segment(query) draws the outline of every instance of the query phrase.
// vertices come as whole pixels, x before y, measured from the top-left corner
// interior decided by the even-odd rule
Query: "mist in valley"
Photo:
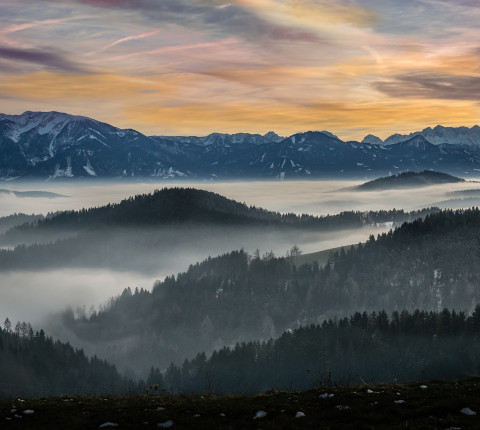
[[[362,181],[329,181],[325,180],[311,181],[243,181],[221,182],[158,182],[98,181],[87,181],[31,182],[25,181],[9,182],[8,189],[16,191],[40,190],[58,193],[67,196],[62,198],[17,197],[11,194],[0,194],[0,217],[20,212],[46,214],[50,212],[96,207],[109,203],[117,203],[124,199],[137,194],[150,193],[157,189],[168,187],[189,187],[211,191],[246,204],[284,213],[290,212],[300,214],[322,215],[333,214],[349,210],[359,211],[396,209],[413,210],[434,205],[440,202],[445,202],[454,197],[451,193],[469,189],[480,189],[480,183],[475,180],[469,182],[439,185],[417,188],[364,192],[357,192],[351,188],[364,182]]]
[[[80,249],[76,261],[66,267],[59,265],[58,258],[42,251],[43,261],[36,259],[27,262],[28,268],[10,267],[0,271],[1,298],[0,305],[0,315],[4,315],[13,320],[27,320],[37,326],[44,326],[45,317],[67,307],[99,307],[106,304],[110,298],[119,294],[127,287],[151,290],[155,281],[187,270],[190,265],[202,260],[238,249],[254,254],[257,249],[263,254],[271,251],[277,256],[282,257],[296,244],[304,254],[365,241],[372,234],[378,234],[386,229],[376,227],[319,233],[305,232],[293,229],[280,231],[274,229],[218,227],[191,227],[160,229],[118,229],[107,234],[94,232],[88,241],[92,248]],[[70,247],[75,247],[77,242],[73,231]],[[101,244],[104,245],[103,253],[99,255]]]
[[[36,327],[45,327],[48,333],[84,349],[88,353],[108,358],[135,376],[143,376],[159,350],[152,347],[143,359],[138,357],[139,351],[154,342],[165,346],[162,366],[170,359],[184,359],[186,350],[191,356],[199,351],[199,344],[207,351],[222,347],[222,337],[212,336],[208,319],[202,319],[203,332],[189,332],[187,339],[205,336],[208,341],[188,347],[161,337],[138,338],[127,334],[122,338],[90,342],[64,324],[65,309],[72,309],[73,318],[88,318],[94,313],[108,307],[112,297],[117,297],[127,288],[151,291],[155,282],[187,270],[189,266],[207,258],[242,249],[252,257],[258,248],[261,256],[272,252],[278,257],[284,256],[295,245],[305,254],[367,241],[370,235],[377,235],[389,230],[389,226],[368,226],[364,228],[317,232],[288,228],[279,228],[183,225],[170,227],[124,228],[83,232],[68,229],[52,231],[43,237],[38,237],[32,242],[47,243],[60,239],[64,240],[65,250],[58,258],[53,254],[44,253],[41,259],[33,259],[24,267],[8,267],[0,270],[0,318],[30,322]],[[462,190],[480,188],[478,183],[466,183],[410,189],[369,192],[358,192],[351,188],[360,182],[345,181],[183,183],[179,184],[110,182],[59,183],[49,182],[38,183],[12,182],[9,188],[19,191],[38,190],[53,192],[67,196],[59,198],[19,197],[8,194],[0,195],[0,217],[15,213],[44,214],[101,206],[110,203],[117,203],[127,197],[165,187],[180,186],[208,190],[247,204],[282,213],[308,214],[320,216],[347,211],[387,210],[392,209],[416,210],[443,202],[448,208],[448,201],[454,199],[460,207],[463,200],[466,207],[472,206],[472,196],[463,199]],[[283,327],[273,328],[267,317],[250,336],[237,333],[231,335],[228,341],[246,341],[261,337],[265,339],[280,334]],[[82,250],[68,265],[61,258],[77,245],[81,237]],[[28,242],[27,234],[3,246],[13,246]],[[181,320],[178,329],[168,332],[178,340],[183,336]],[[340,308],[331,312],[343,312]]]

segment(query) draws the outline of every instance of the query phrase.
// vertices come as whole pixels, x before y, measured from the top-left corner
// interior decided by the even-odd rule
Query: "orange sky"
[[[361,139],[370,132],[384,138],[396,132],[409,132],[440,124],[447,126],[473,125],[478,123],[480,91],[480,28],[480,2],[472,0],[356,0],[161,0],[2,0],[0,7],[0,113],[15,114],[28,110],[53,110],[89,116],[119,127],[136,129],[146,134],[203,135],[213,132],[267,132],[271,130],[283,135],[309,130],[329,130],[344,139]]]

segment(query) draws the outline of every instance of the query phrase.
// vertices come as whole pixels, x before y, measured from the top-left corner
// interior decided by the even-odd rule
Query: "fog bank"
[[[272,251],[278,256],[284,256],[295,243],[304,254],[365,241],[371,233],[376,234],[385,230],[377,228],[364,228],[359,230],[347,230],[334,232],[316,233],[290,230],[283,235],[273,232],[259,233],[252,232],[242,234],[233,230],[223,231],[221,235],[215,235],[213,230],[201,232],[204,240],[195,240],[190,247],[186,241],[182,244],[172,244],[172,240],[167,240],[164,249],[159,249],[154,254],[147,252],[132,252],[132,267],[139,267],[145,270],[126,270],[126,265],[115,268],[74,268],[50,269],[37,271],[31,270],[0,272],[0,323],[8,316],[12,321],[23,320],[42,325],[45,317],[69,306],[74,308],[85,306],[87,310],[93,305],[97,308],[112,297],[120,294],[127,287],[151,290],[155,280],[162,280],[166,276],[187,270],[189,265],[233,250],[243,248],[252,255],[258,247],[261,254]]]
[[[230,232],[210,237],[207,244],[199,240],[189,249],[175,246],[175,235],[164,245],[169,246],[169,255],[158,256],[158,270],[147,273],[120,270],[66,268],[36,272],[30,271],[19,271],[8,273],[0,273],[0,319],[2,323],[7,316],[14,320],[23,320],[38,324],[49,313],[58,311],[68,306],[98,306],[113,296],[120,294],[125,287],[151,289],[155,280],[187,269],[189,265],[208,257],[242,248],[251,253],[258,247],[261,253],[273,250],[277,256],[282,256],[296,243],[303,253],[307,253],[365,241],[371,233],[377,234],[384,230],[372,228],[365,228],[359,230],[321,233],[293,232],[286,234],[234,234]],[[62,198],[21,198],[6,194],[0,195],[0,216],[6,216],[16,212],[41,213],[84,208],[118,202],[127,197],[141,193],[147,193],[166,186],[194,187],[215,192],[247,204],[281,212],[307,213],[317,215],[334,214],[345,210],[416,209],[452,199],[451,192],[468,189],[480,189],[480,183],[466,183],[426,187],[414,189],[373,192],[357,192],[348,188],[360,183],[349,181],[297,181],[293,182],[263,182],[189,183],[174,184],[170,183],[84,182],[40,182],[9,182],[7,188],[19,191],[42,190],[70,196]],[[455,199],[455,207],[461,207],[463,200]],[[472,200],[465,199],[465,207],[472,206]],[[135,255],[131,258],[142,259],[142,255]]]
[[[342,211],[351,210],[365,211],[370,210],[395,209],[413,210],[430,206],[436,203],[451,199],[451,192],[468,189],[480,189],[480,183],[471,182],[433,186],[409,189],[363,192],[348,189],[363,182],[355,181],[278,181],[228,182],[174,183],[170,182],[146,183],[113,182],[75,182],[10,182],[8,188],[17,191],[40,190],[58,193],[69,197],[47,198],[18,197],[8,194],[0,194],[0,216],[5,216],[17,212],[44,214],[61,210],[76,210],[84,208],[119,202],[123,199],[137,194],[148,193],[164,187],[191,187],[215,192],[235,200],[278,212],[308,213],[314,215],[336,214]],[[467,199],[465,207],[470,205]]]

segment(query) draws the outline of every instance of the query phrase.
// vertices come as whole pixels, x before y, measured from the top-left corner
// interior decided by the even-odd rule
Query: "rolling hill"
[[[480,301],[478,238],[480,234],[480,213],[478,209],[461,211],[442,211],[403,225],[391,232],[381,234],[376,240],[372,235],[367,242],[332,254],[328,264],[323,268],[314,262],[306,265],[295,265],[295,256],[276,258],[270,253],[251,256],[243,251],[237,251],[193,265],[186,271],[156,284],[151,292],[127,290],[105,310],[76,320],[73,313],[65,314],[61,325],[73,331],[74,338],[93,343],[115,363],[123,366],[134,363],[140,368],[153,360],[144,353],[138,353],[145,348],[158,358],[161,368],[177,357],[186,357],[191,350],[210,350],[217,345],[230,345],[250,339],[267,339],[286,330],[357,311],[417,309],[441,311],[445,307],[452,309],[472,311],[472,305]],[[129,347],[115,350],[113,345],[123,345],[128,338]]]
[[[450,184],[454,183],[465,182],[465,180],[445,173],[427,170],[420,172],[405,172],[400,174],[376,179],[365,183],[354,188],[358,191],[376,191],[392,189],[407,188],[414,188],[427,186],[431,185]]]

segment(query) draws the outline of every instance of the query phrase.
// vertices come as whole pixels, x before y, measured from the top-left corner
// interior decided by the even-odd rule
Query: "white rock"
[[[467,407],[462,409],[461,410],[460,412],[465,415],[473,416],[477,414],[477,413],[470,409],[470,408]]]
[[[116,427],[118,427],[118,423],[108,422],[106,422],[104,423],[100,425],[99,424],[99,428]]]
[[[406,402],[403,400],[395,400],[394,403],[397,404],[402,404]]]
[[[254,417],[252,418],[255,419],[259,419],[264,418],[267,414],[267,412],[263,411],[258,411]]]
[[[171,428],[174,424],[172,420],[168,420],[162,423],[157,423],[157,427],[162,428]]]
[[[421,385],[420,388],[422,389],[426,389],[429,387],[425,385]]]
[[[27,415],[32,414],[34,414],[34,410],[28,409],[26,410],[25,411],[24,409],[23,414]]]
[[[300,418],[305,417],[305,413],[304,413],[300,411],[299,410],[296,414],[295,418]]]

